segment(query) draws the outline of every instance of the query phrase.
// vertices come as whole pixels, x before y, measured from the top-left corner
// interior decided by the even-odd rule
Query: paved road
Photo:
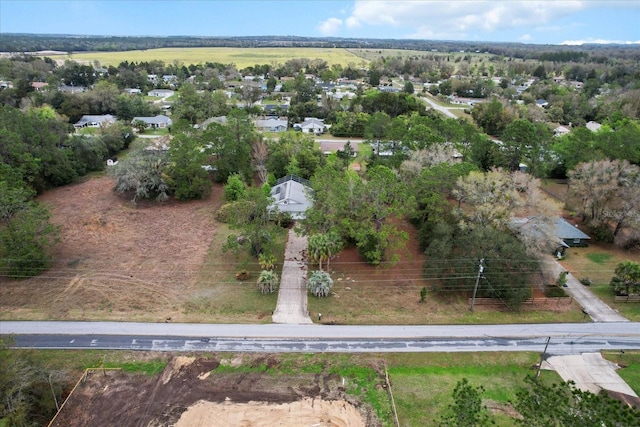
[[[567,287],[565,288],[570,295],[579,303],[594,322],[628,322],[628,320],[610,307],[601,300],[586,287],[580,283],[580,281],[571,274],[567,274]],[[550,272],[553,278],[557,278],[561,272],[566,270],[558,261],[550,256],[545,259],[545,269]]]
[[[290,352],[467,352],[490,351],[542,351],[547,337],[551,337],[548,354],[576,354],[606,350],[640,350],[640,323],[529,324],[515,325],[376,326],[289,325],[285,324],[245,325],[94,322],[0,322],[0,333],[13,336],[17,347],[44,348],[76,348],[179,351]]]
[[[312,322],[308,315],[307,304],[307,291],[306,287],[307,267],[306,251],[307,249],[307,236],[297,236],[292,227],[289,231],[285,248],[284,260],[278,296],[277,305],[272,317],[273,323],[302,324],[311,324]]]
[[[458,117],[450,111],[451,109],[462,110],[469,107],[444,107],[438,104],[432,100],[427,96],[420,98],[425,100],[432,108],[442,113],[447,117],[457,119]]]

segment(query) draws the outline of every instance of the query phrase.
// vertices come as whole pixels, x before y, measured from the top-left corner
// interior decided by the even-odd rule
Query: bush
[[[294,221],[294,220],[290,214],[286,212],[280,212],[277,217],[277,223],[283,228],[289,228],[293,225]]]
[[[566,293],[563,288],[556,286],[548,286],[545,292],[545,296],[550,298],[565,297],[567,296]]]
[[[241,270],[235,274],[236,279],[240,281],[244,281],[249,279],[251,276],[250,272],[246,270]]]
[[[614,239],[613,233],[610,227],[605,223],[601,223],[599,224],[595,224],[588,227],[588,233],[596,240],[600,242],[607,243],[613,243]]]
[[[583,284],[585,286],[591,286],[593,283],[592,279],[588,278],[590,277],[587,277],[580,279],[581,284]]]

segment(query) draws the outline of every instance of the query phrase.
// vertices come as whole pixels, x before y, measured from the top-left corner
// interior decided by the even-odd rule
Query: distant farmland
[[[231,48],[217,47],[215,48],[168,48],[115,52],[72,53],[70,59],[80,62],[92,63],[97,60],[102,66],[117,65],[124,61],[133,61],[137,62],[159,60],[169,64],[177,61],[186,65],[210,62],[216,62],[224,64],[235,64],[238,69],[259,64],[284,63],[288,60],[298,58],[321,59],[327,61],[328,65],[338,64],[345,66],[352,63],[358,66],[366,66],[367,61],[342,48]]]

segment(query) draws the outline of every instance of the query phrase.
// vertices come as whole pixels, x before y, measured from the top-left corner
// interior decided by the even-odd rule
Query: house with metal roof
[[[270,195],[273,199],[273,203],[269,206],[271,211],[285,212],[290,214],[293,219],[304,219],[306,210],[313,205],[311,194],[312,192],[309,181],[294,175],[290,175],[279,179],[271,189]]]
[[[286,118],[281,118],[267,117],[269,118],[257,119],[255,122],[256,130],[264,132],[282,132],[286,131],[288,126],[288,122]]]

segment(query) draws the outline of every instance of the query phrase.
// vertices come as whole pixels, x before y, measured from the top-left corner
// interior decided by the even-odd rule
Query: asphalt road
[[[0,322],[0,334],[13,336],[15,347],[28,348],[105,349],[168,351],[299,352],[309,353],[324,352],[466,352],[493,351],[543,351],[547,337],[551,337],[548,354],[576,354],[606,350],[640,350],[640,323],[521,324],[513,325],[384,326],[294,325],[265,324],[261,325],[231,325],[95,322]]]

